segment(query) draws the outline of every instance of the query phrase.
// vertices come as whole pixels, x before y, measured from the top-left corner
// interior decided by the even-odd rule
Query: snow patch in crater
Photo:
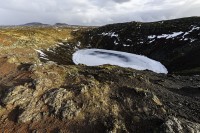
[[[105,64],[115,65],[127,68],[131,68],[139,70],[150,70],[157,73],[163,73],[167,74],[168,72],[166,68],[159,62],[146,57],[145,56],[139,55],[123,52],[109,50],[97,49],[81,49],[83,50],[79,50],[74,53],[72,58],[74,63],[77,64],[84,64],[88,66],[97,66]]]

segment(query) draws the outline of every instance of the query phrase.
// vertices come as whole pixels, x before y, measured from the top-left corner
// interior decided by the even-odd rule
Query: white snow
[[[161,34],[163,35],[158,35],[157,38],[165,38],[169,36],[171,34]]]
[[[46,57],[48,56],[40,50],[39,50],[33,49],[38,52],[40,56],[39,58],[46,60],[50,60]],[[49,49],[46,50],[51,51]]]
[[[190,33],[191,32],[185,32],[185,35],[184,33],[183,38]]]
[[[155,35],[151,35],[147,37],[149,38],[147,39],[153,39],[157,36]]]
[[[156,38],[156,37],[160,39],[160,38],[164,38],[168,39],[173,38],[180,35],[184,33],[185,32],[179,31],[181,32],[174,32],[171,34],[165,34],[159,35],[155,36],[157,35],[152,35],[148,36],[148,39],[152,39]]]
[[[159,62],[146,57],[141,55],[132,54],[124,52],[113,51],[111,50],[93,49],[81,49],[83,50],[79,50],[74,53],[72,59],[73,57],[73,62],[76,64],[84,64],[88,66],[96,66],[105,64],[116,65],[123,67],[127,67],[139,70],[145,70],[147,69],[153,71],[157,73],[163,73],[167,74],[168,72],[166,68]]]
[[[167,39],[172,38],[173,38],[180,35],[184,33],[185,32],[180,31],[182,32],[173,32],[173,34],[169,34],[167,38]]]
[[[196,41],[196,39],[191,39],[190,42],[192,42]]]
[[[116,45],[120,44],[115,40],[114,43]]]
[[[40,57],[40,58],[45,60],[49,60],[49,59],[44,57]]]
[[[64,45],[64,43],[60,42],[58,42],[58,45]]]
[[[76,45],[76,46],[80,47],[81,43],[79,40]]]
[[[130,45],[124,44],[122,45],[125,47],[130,47]]]
[[[107,32],[109,33],[104,32],[100,35],[113,37],[118,37],[118,34],[115,34],[115,32]]]
[[[149,42],[151,43],[157,38],[159,39],[163,38],[168,39],[172,38],[172,39],[176,37],[181,35],[182,36],[181,40],[186,40],[184,41],[190,40],[190,42],[194,42],[196,39],[187,38],[185,37],[194,31],[199,30],[200,30],[200,27],[193,25],[191,25],[190,30],[186,32],[181,32],[183,31],[178,32],[174,32],[170,34],[155,35],[150,35],[149,34],[148,39],[152,40]],[[199,33],[198,35],[200,35]]]
[[[104,32],[98,35],[108,36],[112,38],[114,37],[115,40],[114,43],[116,45],[120,44],[117,42],[120,41],[119,35],[114,32]]]
[[[199,27],[192,25],[192,29],[190,31],[186,32],[185,33],[183,36],[184,39],[185,37],[185,36],[191,33],[195,30],[199,30],[200,28],[200,27]]]
[[[40,55],[40,56],[44,57],[48,56],[40,50],[36,50],[36,48],[35,51],[37,51]]]
[[[151,43],[155,41],[155,38],[154,40],[152,40],[148,43]]]
[[[195,26],[193,25],[192,29],[188,32],[191,32],[195,30],[199,30],[200,28],[200,27]]]
[[[48,48],[47,51],[55,53],[54,52],[54,51]]]

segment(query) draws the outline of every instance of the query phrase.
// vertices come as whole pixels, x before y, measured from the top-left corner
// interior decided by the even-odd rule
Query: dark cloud
[[[54,24],[52,23],[61,22],[70,24],[91,25],[102,25],[110,23],[122,22],[133,21],[155,21],[165,19],[177,18],[181,17],[190,16],[200,16],[200,2],[197,0],[141,0],[80,0],[20,0],[0,0],[0,14],[1,18],[0,21],[0,25],[11,24],[21,24],[29,22],[40,22]]]

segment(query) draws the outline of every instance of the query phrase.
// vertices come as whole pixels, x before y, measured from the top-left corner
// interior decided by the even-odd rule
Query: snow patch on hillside
[[[40,50],[35,49],[35,51],[39,53],[40,58],[46,60],[50,60],[48,59],[46,54]]]
[[[149,39],[159,38],[157,39],[166,38],[167,39],[174,38],[184,33],[185,32],[180,31],[182,32],[174,32],[171,34],[165,34],[159,35],[155,36],[157,35],[152,35],[148,36],[148,40]]]
[[[166,68],[159,62],[146,57],[141,55],[132,54],[123,52],[109,50],[95,49],[81,49],[83,50],[79,50],[73,54],[73,62],[76,64],[84,64],[88,66],[96,66],[105,64],[116,65],[123,67],[127,67],[139,70],[149,70],[153,71],[157,73],[163,73],[167,74],[168,72]]]
[[[182,40],[186,40],[184,41],[190,40],[190,42],[192,42],[196,40],[194,39],[185,37],[188,35],[195,31],[196,31],[200,30],[200,27],[193,25],[191,25],[190,30],[186,32],[178,31],[180,32],[174,32],[170,34],[155,35],[149,35],[148,38],[149,40],[150,38],[151,42],[155,41],[153,40],[157,38],[158,39],[162,39],[163,38],[167,39],[171,39],[175,38],[179,36],[181,39]]]
[[[117,36],[119,35],[114,32],[107,32],[109,33],[104,32],[100,35],[113,37],[119,37]]]
[[[111,38],[115,39],[114,40],[114,44],[117,45],[118,45],[120,40],[119,35],[114,32],[104,32],[100,34],[97,35],[112,37]],[[91,37],[91,39],[92,39],[92,38]]]

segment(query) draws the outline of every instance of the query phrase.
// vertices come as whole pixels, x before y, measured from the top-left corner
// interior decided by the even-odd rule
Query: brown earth
[[[0,131],[9,133],[16,132],[46,133],[69,132],[136,132],[160,132],[180,132],[199,132],[200,130],[200,76],[196,75],[192,76],[186,76],[157,74],[150,71],[139,71],[132,69],[107,65],[95,67],[89,67],[82,65],[75,65],[69,60],[56,63],[51,61],[58,61],[55,57],[63,57],[64,51],[69,50],[68,56],[71,55],[70,51],[73,50],[77,43],[74,39],[79,33],[74,33],[75,28],[71,28],[58,29],[54,27],[42,28],[32,28],[17,27],[2,29],[1,33],[7,36],[1,36],[0,40],[5,40],[9,35],[14,38],[10,44],[0,45]],[[46,61],[41,60],[39,53],[33,49],[41,49],[47,53],[48,48],[53,51],[52,60]],[[72,38],[66,41],[66,37]],[[57,44],[62,43],[62,47]],[[83,28],[79,30],[88,30]]]

